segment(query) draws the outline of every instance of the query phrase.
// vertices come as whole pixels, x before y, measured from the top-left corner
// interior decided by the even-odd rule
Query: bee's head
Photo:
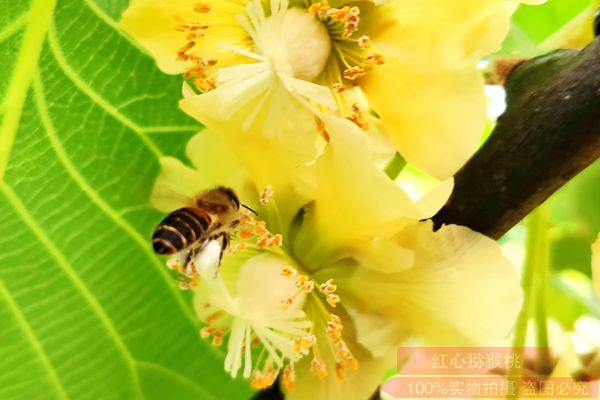
[[[239,210],[240,206],[240,202],[238,197],[232,189],[227,187],[222,186],[218,186],[215,190],[225,197],[232,207],[237,211]]]

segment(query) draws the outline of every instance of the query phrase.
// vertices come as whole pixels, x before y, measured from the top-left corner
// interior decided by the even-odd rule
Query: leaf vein
[[[48,372],[48,377],[59,399],[68,399],[66,392],[56,373],[57,372],[47,356],[45,351],[30,325],[28,323],[26,318],[22,313],[17,303],[8,290],[4,283],[0,280],[0,294],[2,298],[4,298],[8,307],[14,316],[20,328],[23,332],[30,343],[36,355],[41,363]]]
[[[86,301],[92,310],[96,315],[109,336],[114,342],[117,349],[122,355],[130,370],[131,376],[139,398],[143,398],[140,386],[134,359],[110,319],[97,299],[84,283],[57,246],[51,240],[37,223],[32,215],[30,215],[25,206],[21,201],[16,193],[5,182],[0,182],[0,190],[24,222],[45,247],[52,257],[56,260],[57,264]]]
[[[158,158],[162,156],[162,152],[158,148],[154,142],[147,136],[142,127],[126,116],[101,96],[84,81],[74,70],[69,64],[60,45],[54,25],[52,23],[48,31],[48,40],[52,52],[57,63],[70,81],[83,93],[95,103],[113,117],[136,134],[154,155]]]

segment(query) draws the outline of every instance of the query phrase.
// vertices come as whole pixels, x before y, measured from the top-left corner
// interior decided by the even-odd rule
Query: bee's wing
[[[155,184],[152,192],[151,201],[153,206],[164,211],[171,211],[192,204],[191,199],[197,194],[198,188],[207,187],[200,174],[195,170],[185,165],[175,158],[168,157],[164,157],[160,159],[161,171]]]

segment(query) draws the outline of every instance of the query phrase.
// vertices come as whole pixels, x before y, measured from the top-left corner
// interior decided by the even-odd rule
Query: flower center
[[[291,69],[291,75],[295,78],[310,81],[315,80],[322,72],[326,64],[331,52],[331,42],[327,28],[319,21],[306,12],[296,8],[291,8],[286,11],[283,17],[283,23],[282,36],[274,39],[279,41],[280,48],[283,53],[288,64]]]

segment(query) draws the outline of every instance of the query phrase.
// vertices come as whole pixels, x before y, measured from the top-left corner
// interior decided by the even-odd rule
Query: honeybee
[[[218,239],[221,243],[221,250],[219,256],[218,267],[221,263],[224,251],[229,247],[231,231],[240,224],[239,218],[241,217],[240,206],[245,208],[256,214],[252,209],[240,203],[239,198],[232,189],[220,186],[204,192],[192,199],[189,206],[175,210],[162,220],[154,231],[152,239],[154,252],[161,255],[170,255],[189,249],[184,266],[188,264],[194,255],[212,241]]]

